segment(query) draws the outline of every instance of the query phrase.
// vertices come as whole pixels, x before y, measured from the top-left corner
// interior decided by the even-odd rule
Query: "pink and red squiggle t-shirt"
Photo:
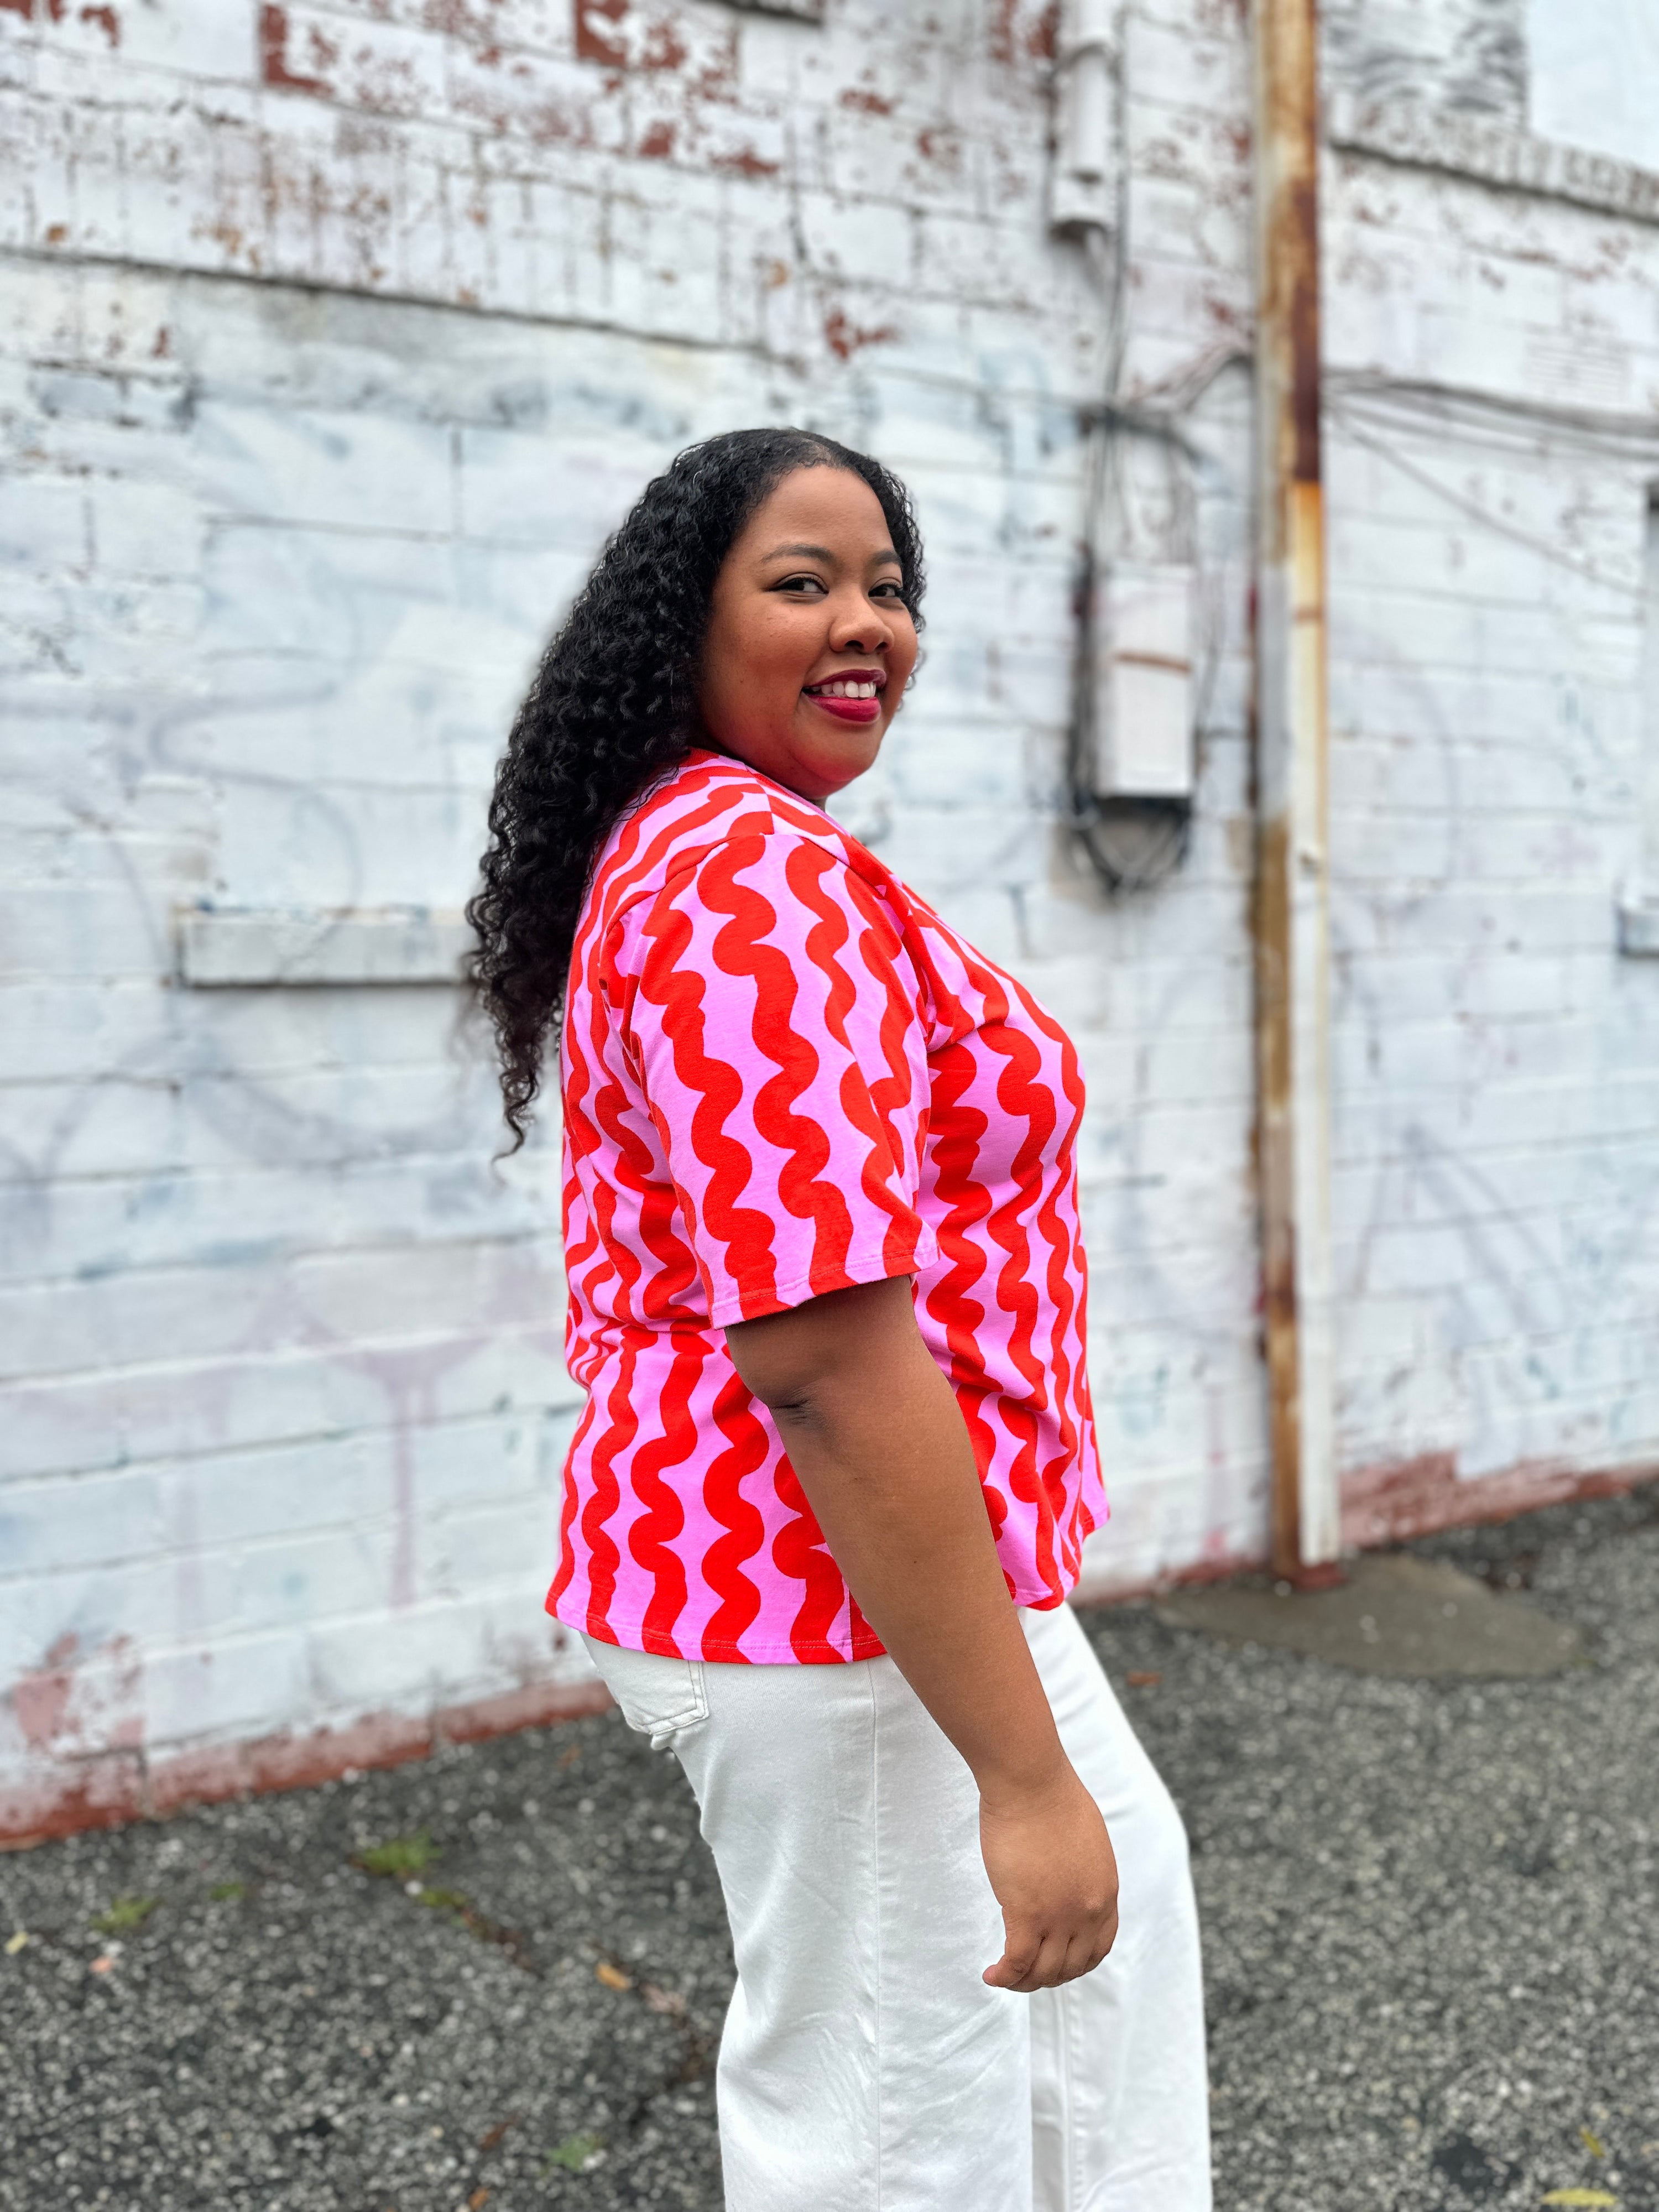
[[[1105,1513],[1085,1364],[1085,1276],[1073,1157],[1084,1096],[1075,1051],[1054,1020],[821,811],[729,757],[699,750],[617,824],[596,869],[576,938],[562,1042],[568,1366],[589,1395],[566,1465],[561,1561],[547,1606],[562,1621],[619,1646],[716,1661],[835,1662],[880,1652],[827,1548],[767,1410],[738,1379],[722,1330],[840,1287],[909,1274],[922,1336],[952,1384],[971,1438],[1010,1595],[1021,1606],[1057,1605],[1077,1580],[1082,1540]]]

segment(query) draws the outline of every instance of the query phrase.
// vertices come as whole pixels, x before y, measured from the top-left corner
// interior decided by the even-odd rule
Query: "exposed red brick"
[[[562,143],[588,143],[589,135],[585,119],[579,117],[574,120],[568,112],[556,101],[546,101],[528,112],[526,119],[530,137],[538,145]]]
[[[887,115],[893,112],[894,103],[872,90],[856,87],[845,88],[839,95],[839,104],[845,107],[878,115]]]
[[[824,318],[823,329],[826,341],[836,356],[843,362],[850,359],[854,352],[867,345],[892,341],[899,336],[897,327],[890,325],[868,329],[853,324],[842,310],[836,308]]]
[[[40,1665],[21,1676],[5,1693],[18,1731],[27,1748],[49,1759],[69,1760],[140,1748],[143,1743],[142,1667],[130,1637],[118,1635],[88,1652],[72,1632],[57,1638]]]
[[[250,1746],[233,1744],[188,1750],[154,1765],[147,1774],[146,1809],[154,1815],[165,1816],[192,1804],[211,1802],[252,1792],[254,1785]]]
[[[675,141],[675,125],[665,120],[660,120],[652,125],[640,142],[638,152],[643,158],[666,159],[672,155]]]
[[[1553,1465],[1524,1462],[1492,1476],[1460,1480],[1450,1454],[1437,1453],[1357,1472],[1342,1480],[1341,1542],[1344,1552],[1380,1548],[1450,1528],[1499,1522],[1553,1504],[1617,1496],[1659,1479],[1659,1467],[1613,1473],[1582,1474]],[[1210,1583],[1267,1568],[1266,1554],[1222,1554],[1166,1574],[1132,1583],[1114,1582],[1109,1572],[1086,1571],[1075,1595],[1079,1604],[1113,1603],[1146,1597],[1170,1589]]]
[[[719,48],[701,67],[692,82],[697,94],[711,99],[720,99],[728,95],[737,82],[738,66],[737,38],[734,32],[724,40]]]
[[[327,97],[330,88],[324,80],[294,71],[288,64],[289,22],[285,8],[269,0],[260,9],[258,28],[259,58],[262,79],[267,85]]]
[[[752,178],[778,174],[781,164],[764,159],[750,148],[743,148],[732,153],[714,156],[708,165],[714,171],[740,174]]]
[[[612,1700],[602,1682],[573,1684],[532,1684],[490,1698],[441,1709],[433,1717],[434,1733],[447,1741],[459,1743],[478,1741],[530,1727],[543,1726],[606,1710]]]
[[[605,31],[604,25],[620,25],[627,15],[629,0],[574,0],[574,49],[579,58],[599,63],[612,68],[626,68],[629,58],[625,46]]]
[[[349,1769],[385,1768],[408,1763],[428,1756],[435,1739],[428,1718],[387,1712],[372,1715],[342,1729],[316,1730],[302,1735],[282,1734],[255,1741],[246,1749],[253,1790],[260,1794],[312,1786],[337,1778]]]
[[[959,135],[947,125],[943,129],[926,128],[919,133],[916,139],[917,149],[927,160],[955,167],[960,164],[961,143]]]
[[[192,1804],[212,1802],[242,1795],[276,1793],[336,1779],[347,1771],[394,1766],[428,1756],[435,1741],[428,1719],[383,1712],[343,1728],[295,1734],[286,1731],[248,1742],[196,1747],[150,1762],[146,1808],[155,1817],[166,1816]]]
[[[112,48],[118,48],[121,41],[120,23],[116,9],[112,5],[95,4],[82,6],[79,19],[84,22],[95,23],[103,30]]]
[[[499,27],[499,18],[494,12],[499,6],[499,0],[482,0],[482,4],[476,4],[476,0],[426,0],[422,13],[422,27],[470,44],[489,44],[495,38]]]
[[[71,1632],[58,1638],[45,1654],[45,1663],[20,1677],[8,1694],[24,1743],[33,1749],[46,1749],[55,1745],[65,1730],[70,1702],[75,1683],[79,1638]]]
[[[143,1811],[142,1762],[135,1753],[114,1753],[81,1761],[65,1762],[60,1769],[29,1782],[0,1789],[0,1849],[17,1849],[88,1830],[114,1827],[140,1818]]]
[[[382,1712],[342,1728],[298,1734],[284,1732],[252,1741],[191,1748],[146,1762],[135,1752],[110,1753],[94,1759],[64,1760],[30,1782],[0,1790],[0,1849],[17,1849],[87,1829],[118,1826],[148,1815],[161,1818],[196,1804],[316,1785],[356,1771],[392,1766],[423,1759],[441,1742],[470,1742],[597,1713],[611,1703],[603,1683],[535,1683],[489,1698],[453,1705],[428,1717]]]
[[[658,72],[676,70],[683,65],[688,56],[688,50],[671,19],[661,19],[651,25],[640,59],[640,65],[646,70]]]
[[[1058,40],[1059,9],[1057,0],[1047,0],[1047,3],[1032,13],[1028,0],[997,0],[989,33],[989,48],[994,59],[1011,66],[1023,58],[1045,60],[1053,58]]]
[[[1620,1495],[1646,1481],[1659,1480],[1659,1468],[1585,1474],[1553,1462],[1524,1462],[1493,1475],[1459,1479],[1452,1454],[1433,1453],[1356,1471],[1341,1482],[1341,1540],[1345,1548],[1374,1548],[1449,1528],[1502,1521],[1557,1503]]]

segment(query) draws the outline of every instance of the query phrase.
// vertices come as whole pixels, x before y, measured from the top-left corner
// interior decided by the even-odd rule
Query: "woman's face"
[[[918,657],[915,624],[900,595],[902,571],[879,502],[861,478],[841,468],[819,465],[796,469],[779,483],[735,541],[716,579],[697,686],[698,702],[712,742],[785,787],[819,804],[872,766]]]

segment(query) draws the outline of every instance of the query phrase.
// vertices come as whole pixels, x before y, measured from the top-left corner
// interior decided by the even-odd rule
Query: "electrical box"
[[[1193,647],[1194,572],[1186,564],[1138,565],[1117,564],[1102,574],[1096,606],[1095,789],[1100,798],[1191,799],[1194,784]]]
[[[1058,25],[1054,82],[1054,129],[1049,179],[1049,222],[1056,231],[1068,235],[1088,230],[1109,231],[1116,225],[1117,166],[1115,0],[1063,0]]]

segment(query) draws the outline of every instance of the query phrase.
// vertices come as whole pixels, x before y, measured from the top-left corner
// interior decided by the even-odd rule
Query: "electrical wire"
[[[1619,597],[1642,600],[1647,587],[1635,574],[1618,574],[1514,522],[1445,481],[1401,450],[1402,442],[1431,431],[1451,432],[1511,462],[1535,464],[1566,450],[1624,463],[1645,474],[1659,467],[1659,419],[1483,393],[1428,380],[1394,379],[1376,372],[1331,371],[1325,378],[1327,417],[1343,434],[1486,530],[1527,549],[1545,562]]]
[[[1645,598],[1645,586],[1636,580],[1615,576],[1588,562],[1573,557],[1543,538],[1512,524],[1407,459],[1395,445],[1358,428],[1352,419],[1343,420],[1340,413],[1335,416],[1347,436],[1488,531],[1525,547],[1552,565],[1608,592],[1638,599]]]
[[[1536,434],[1541,429],[1586,450],[1650,462],[1659,453],[1659,415],[1632,414],[1485,392],[1431,380],[1397,378],[1385,372],[1327,369],[1322,377],[1326,397],[1345,404],[1368,403],[1409,419],[1428,414],[1443,422],[1458,420],[1465,429],[1483,431],[1495,444],[1498,429],[1534,434],[1519,450],[1536,453]]]
[[[1127,165],[1120,165],[1117,219],[1109,240],[1095,231],[1085,235],[1085,252],[1106,304],[1109,352],[1102,398],[1078,410],[1088,448],[1084,473],[1084,537],[1077,587],[1074,660],[1066,763],[1066,825],[1102,884],[1111,892],[1150,889],[1181,865],[1190,845],[1191,807],[1188,801],[1102,799],[1093,788],[1097,753],[1097,607],[1109,503],[1123,517],[1132,506],[1122,454],[1129,441],[1151,440],[1164,448],[1170,471],[1170,505],[1187,524],[1194,574],[1204,580],[1194,478],[1216,463],[1191,436],[1188,420],[1220,376],[1235,366],[1254,367],[1250,352],[1224,340],[1132,401],[1122,397],[1122,374],[1127,349]],[[1330,428],[1374,454],[1473,523],[1601,591],[1640,601],[1647,588],[1633,574],[1620,574],[1512,520],[1442,477],[1407,449],[1412,440],[1438,430],[1515,463],[1547,461],[1565,450],[1625,465],[1648,477],[1643,490],[1651,498],[1659,469],[1659,416],[1499,395],[1429,380],[1395,377],[1382,371],[1325,369],[1324,413]],[[1206,733],[1222,659],[1223,623],[1215,619],[1205,643],[1193,722],[1195,750]]]
[[[1130,505],[1122,465],[1122,443],[1127,438],[1151,440],[1162,447],[1167,457],[1170,507],[1180,517],[1196,570],[1198,534],[1190,481],[1178,472],[1200,466],[1205,458],[1179,422],[1228,364],[1234,349],[1218,349],[1184,374],[1164,406],[1162,390],[1142,394],[1133,405],[1121,400],[1121,382],[1127,347],[1127,165],[1120,164],[1117,220],[1108,240],[1092,228],[1083,234],[1084,250],[1106,305],[1108,352],[1102,399],[1079,410],[1086,445],[1084,475],[1084,530],[1074,604],[1074,652],[1066,752],[1065,823],[1102,887],[1113,895],[1154,889],[1178,868],[1189,850],[1193,809],[1190,799],[1102,797],[1094,787],[1099,741],[1097,617],[1105,508],[1113,490],[1120,514]],[[1218,641],[1199,690],[1206,714],[1219,659]]]

